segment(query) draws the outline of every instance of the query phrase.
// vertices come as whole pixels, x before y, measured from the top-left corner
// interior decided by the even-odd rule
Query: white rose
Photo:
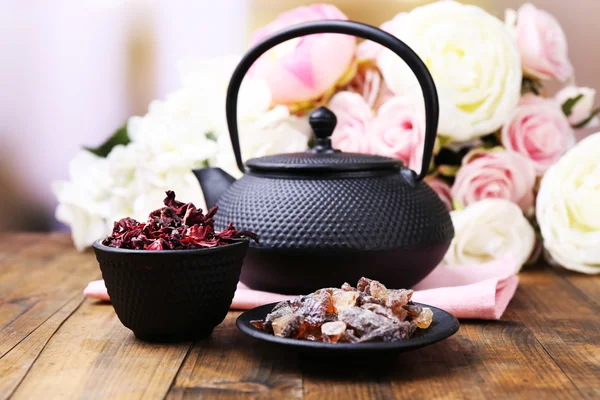
[[[452,211],[451,215],[455,230],[455,237],[452,241],[449,249],[444,258],[444,263],[458,265],[470,265],[484,263],[510,255],[516,260],[518,268],[516,273],[529,258],[534,248],[535,242],[535,234],[532,227],[524,216],[520,208],[516,204],[504,199],[486,199],[469,205],[466,209]]]
[[[253,158],[282,153],[300,152],[307,149],[311,131],[307,118],[301,118],[290,115],[288,108],[284,106],[277,106],[254,121],[248,121],[240,125],[240,147],[244,161]],[[220,147],[211,164],[221,168],[233,176],[240,177],[241,173],[237,167],[229,135],[221,135],[218,141]]]
[[[563,267],[576,271],[591,274],[600,274],[600,131],[586,138],[565,154],[556,164],[549,168],[542,180],[536,206],[537,219],[544,241],[544,246],[553,259]]]
[[[493,132],[503,125],[519,100],[522,74],[519,54],[512,35],[502,21],[476,6],[460,4],[454,1],[441,1],[416,8],[401,18],[387,24],[385,29],[407,43],[423,60],[433,76],[440,98],[440,120],[439,133],[449,136],[458,141],[463,141]],[[415,77],[399,57],[387,49],[378,56],[378,65],[389,88],[397,94],[420,93]]]
[[[152,156],[152,167],[164,170],[179,167],[183,168],[201,164],[215,151],[216,143],[207,136],[208,132],[214,131],[216,123],[214,114],[206,104],[207,99],[201,99],[208,94],[195,93],[192,89],[184,88],[172,94],[164,101],[154,101],[150,104],[148,113],[141,117],[130,117],[128,124],[128,132],[132,141],[141,147],[143,151]]]
[[[90,213],[79,207],[66,204],[59,204],[56,209],[55,214],[57,220],[67,225],[71,228],[71,236],[74,244],[77,250],[82,251],[91,246],[97,240],[109,234],[112,227],[105,218],[95,214]]]
[[[135,141],[125,146],[116,146],[107,157],[114,185],[111,191],[109,200],[111,207],[110,221],[115,221],[125,217],[131,217],[139,221],[145,221],[150,212],[161,206],[167,190],[172,190],[176,192],[177,196],[187,202],[193,202],[197,207],[205,208],[202,192],[191,170],[199,161],[191,160],[188,164],[180,165],[176,162],[156,165],[156,156],[143,151]]]
[[[596,93],[596,89],[585,87],[579,87],[570,85],[565,87],[556,94],[555,98],[559,104],[564,105],[568,100],[577,98],[579,95],[581,97],[572,108],[570,115],[567,116],[571,125],[577,125],[587,120],[590,116],[593,110]],[[584,126],[589,127],[597,127],[600,123],[598,117],[594,117]]]
[[[52,182],[52,190],[59,203],[55,213],[57,220],[71,227],[72,233],[72,238],[77,249],[82,250],[89,246],[97,239],[109,232],[110,228],[106,218],[110,212],[110,207],[107,200],[110,196],[110,189],[113,182],[109,173],[108,163],[106,159],[97,156],[82,149],[69,164],[69,181]]]

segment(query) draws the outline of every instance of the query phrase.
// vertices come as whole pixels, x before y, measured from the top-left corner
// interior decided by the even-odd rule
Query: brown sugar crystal
[[[431,309],[412,303],[411,298],[414,291],[403,289],[389,289],[380,282],[363,277],[358,282],[355,288],[345,282],[341,288],[324,288],[307,295],[297,297],[291,300],[278,303],[263,320],[250,321],[255,328],[281,337],[330,343],[358,343],[376,341],[390,342],[409,339],[417,329],[427,329],[433,321],[433,314]]]

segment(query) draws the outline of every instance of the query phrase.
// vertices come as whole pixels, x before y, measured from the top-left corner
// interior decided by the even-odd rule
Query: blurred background
[[[68,177],[68,162],[82,146],[99,145],[131,115],[143,115],[151,99],[162,98],[178,88],[177,60],[202,59],[243,52],[252,31],[269,22],[282,11],[315,1],[303,0],[23,0],[18,1],[0,0],[0,47],[3,57],[0,67],[0,202],[3,212],[0,221],[0,231],[21,230],[49,230],[62,228],[54,218],[55,200],[50,190],[50,182]],[[600,37],[600,0],[531,0],[533,4],[550,12],[558,19],[567,34],[570,58],[574,65],[577,85],[600,88],[600,53],[594,50]],[[432,1],[422,0],[330,0],[352,19],[377,26],[398,13]],[[518,8],[525,0],[466,0],[462,3],[477,4],[503,19],[505,8]],[[590,132],[579,131],[579,137]]]

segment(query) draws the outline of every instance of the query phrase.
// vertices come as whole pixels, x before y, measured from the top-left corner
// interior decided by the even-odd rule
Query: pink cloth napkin
[[[485,319],[489,320],[500,319],[516,290],[518,283],[518,277],[514,274],[517,269],[516,261],[511,257],[507,257],[484,264],[467,266],[455,265],[443,265],[439,266],[421,282],[415,286],[414,301],[431,305],[444,309],[458,318],[467,319]],[[233,309],[246,310],[264,304],[286,300],[295,296],[253,290],[239,282],[231,307]],[[89,282],[83,293],[87,297],[104,300],[110,300],[103,280]]]

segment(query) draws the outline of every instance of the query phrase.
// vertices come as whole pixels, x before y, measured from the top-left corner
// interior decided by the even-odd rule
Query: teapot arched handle
[[[232,75],[228,88],[226,100],[226,111],[228,128],[238,168],[245,173],[245,169],[241,155],[237,122],[237,104],[239,90],[244,77],[254,62],[264,53],[273,47],[288,40],[302,36],[321,33],[335,33],[352,35],[375,42],[386,47],[402,58],[416,76],[422,90],[425,104],[425,120],[426,124],[424,150],[421,170],[418,176],[412,171],[413,178],[419,181],[423,179],[428,173],[436,137],[439,115],[439,106],[437,92],[434,82],[425,64],[411,48],[394,36],[378,28],[358,22],[342,20],[323,20],[299,24],[282,30],[267,38],[249,50],[241,60]]]

